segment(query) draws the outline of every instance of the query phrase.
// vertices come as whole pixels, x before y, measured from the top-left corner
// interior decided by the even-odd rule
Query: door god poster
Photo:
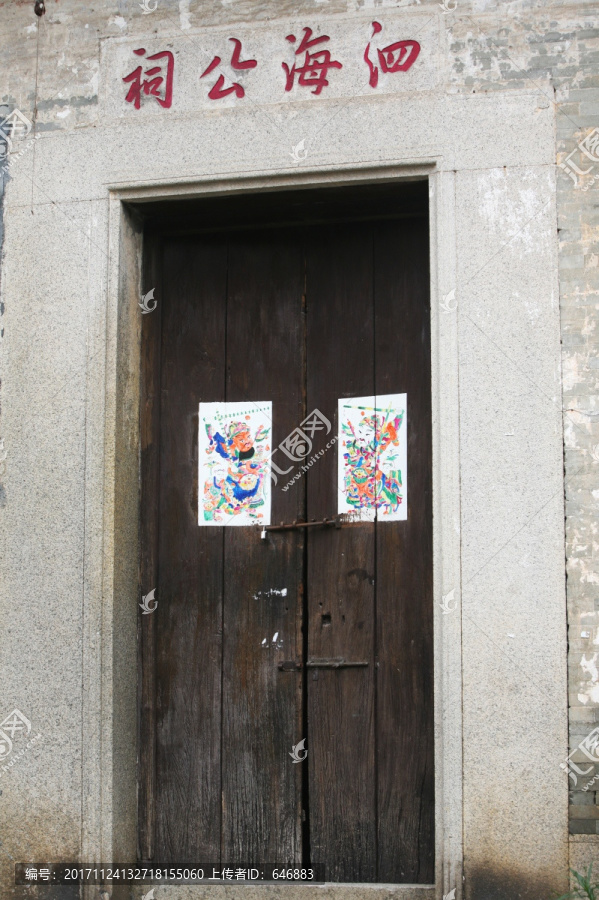
[[[338,446],[338,513],[353,513],[358,520],[373,521],[407,520],[407,395],[403,393],[338,400],[339,439]]]
[[[272,420],[272,402],[267,402],[199,403],[199,430],[198,451],[199,463],[198,496],[199,503],[198,522],[199,526],[218,526],[269,525],[270,521],[271,500],[270,474]]]

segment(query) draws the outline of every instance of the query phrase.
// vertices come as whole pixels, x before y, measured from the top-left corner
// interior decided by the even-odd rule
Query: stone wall
[[[0,336],[10,349],[11,379],[0,382],[0,507],[8,511],[5,663],[12,676],[3,681],[1,717],[15,706],[47,710],[33,726],[52,742],[51,772],[35,784],[40,796],[61,797],[48,841],[49,855],[60,833],[65,856],[78,857],[101,812],[85,803],[86,772],[80,768],[88,734],[105,726],[80,720],[88,692],[100,689],[85,682],[86,665],[96,652],[96,621],[85,611],[89,587],[81,581],[90,557],[101,563],[102,529],[86,507],[82,486],[102,468],[86,431],[90,391],[105,353],[102,310],[106,276],[99,267],[93,244],[105,241],[106,200],[100,190],[79,194],[78,142],[88,140],[90,172],[102,166],[114,184],[126,178],[123,145],[129,146],[127,166],[135,168],[139,152],[139,179],[169,172],[169,160],[153,155],[147,141],[137,151],[129,136],[138,125],[115,113],[105,75],[120,51],[117,38],[150,41],[156,35],[176,33],[192,55],[210,28],[266,29],[274,20],[347,21],[348,17],[406,17],[416,31],[430,36],[429,80],[414,85],[405,107],[406,130],[417,117],[419,104],[505,92],[502,121],[495,124],[515,148],[510,169],[491,163],[494,148],[480,146],[479,135],[452,132],[460,118],[447,117],[446,154],[456,153],[459,191],[468,194],[487,227],[485,253],[462,255],[459,271],[471,278],[500,264],[504,248],[548,260],[531,238],[541,221],[558,233],[563,382],[550,354],[546,312],[525,277],[511,294],[499,326],[485,308],[489,287],[482,275],[463,307],[458,286],[460,324],[462,404],[473,395],[485,358],[517,388],[495,406],[503,417],[495,483],[479,474],[474,453],[496,454],[496,447],[473,443],[464,427],[462,477],[464,580],[473,596],[497,594],[497,621],[478,617],[467,640],[483,642],[478,659],[464,668],[467,767],[465,821],[471,835],[479,828],[479,811],[501,831],[505,826],[501,785],[482,786],[489,765],[475,738],[477,728],[497,729],[497,743],[511,742],[491,712],[501,701],[487,697],[485,712],[477,708],[472,688],[485,664],[524,673],[511,687],[531,714],[530,745],[541,743],[548,684],[563,686],[555,661],[564,609],[545,616],[547,589],[539,578],[549,546],[542,524],[558,512],[564,495],[539,472],[539,483],[517,481],[523,449],[535,456],[534,426],[564,435],[566,517],[570,735],[571,760],[583,771],[570,794],[570,825],[571,841],[571,864],[599,859],[597,844],[587,836],[599,833],[597,791],[583,789],[598,770],[579,746],[599,723],[599,570],[595,562],[599,489],[599,339],[596,326],[599,290],[599,150],[577,148],[599,125],[599,14],[594,3],[501,2],[489,0],[291,0],[158,0],[155,11],[144,13],[138,0],[47,0],[45,17],[35,18],[32,0],[0,1],[0,115],[18,109],[34,127],[15,143],[3,180],[7,200],[0,209],[7,232],[1,277]],[[481,583],[474,541],[479,511],[504,504],[507,490],[515,510],[500,539],[491,530],[491,551]],[[324,169],[332,158],[361,156],[341,127],[347,97],[329,112],[336,127],[320,130],[309,152]],[[506,878],[498,871],[471,871],[471,897],[500,897],[509,883],[514,896],[541,897],[547,883],[543,865],[529,896],[517,872]],[[528,171],[531,135],[549,113],[556,124],[551,158],[563,168],[543,163]],[[246,165],[281,128],[277,104],[264,105],[262,130],[248,128]],[[536,782],[534,796],[542,801],[546,771],[528,769],[526,731],[505,767]],[[524,606],[521,620],[502,596],[514,584],[513,600],[526,580],[540,585],[538,605]],[[526,91],[537,97],[529,128],[510,116],[510,98]],[[19,497],[37,517],[35,529],[17,528]],[[30,417],[6,430],[4,410],[32,409]],[[81,620],[74,620],[63,599],[81,594]],[[419,147],[410,148],[411,159],[428,157],[426,132]],[[172,140],[181,141],[186,114],[179,111]],[[403,146],[412,136],[397,129],[387,140]],[[190,105],[201,107],[196,81],[189,81]],[[50,675],[57,665],[67,698],[55,699],[61,689]],[[560,760],[550,752],[545,763],[553,780]],[[112,134],[103,144],[92,140],[109,122]],[[0,863],[6,873],[10,851],[0,843]],[[192,151],[172,146],[183,167]],[[456,212],[464,223],[475,213],[466,204]],[[552,535],[554,557],[564,553],[557,536]],[[483,418],[490,428],[497,411],[490,407]],[[62,247],[49,239],[58,231],[64,235]],[[552,216],[557,183],[557,222]],[[60,437],[49,447],[45,433]],[[520,508],[519,495],[534,498]],[[44,630],[52,620],[52,642]]]

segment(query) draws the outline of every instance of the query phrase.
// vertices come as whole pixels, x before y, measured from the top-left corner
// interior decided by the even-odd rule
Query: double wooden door
[[[141,593],[156,588],[157,611],[140,617],[140,856],[169,862],[322,863],[329,881],[432,883],[434,830],[430,328],[427,222],[417,218],[249,230],[157,239],[146,276],[146,289],[154,285],[159,307],[143,323]],[[338,399],[407,393],[409,503],[407,520],[269,532],[266,541],[254,527],[198,527],[198,403],[220,401],[272,401],[272,443],[274,448],[316,408],[331,422],[331,434],[315,433],[312,457],[336,435]],[[337,447],[333,444],[305,472],[278,453],[279,469],[293,468],[272,485],[272,523],[289,523],[333,517],[338,510]],[[318,660],[346,661],[357,665],[318,665]]]

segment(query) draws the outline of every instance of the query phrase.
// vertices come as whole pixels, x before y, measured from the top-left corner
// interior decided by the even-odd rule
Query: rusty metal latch
[[[333,526],[337,528],[342,527],[343,521],[339,516],[332,518],[327,518],[317,521],[313,520],[308,522],[295,522],[286,524],[282,523],[278,525],[263,526],[261,533],[262,539],[266,536],[265,532],[272,531],[294,530],[302,528],[319,527],[329,527]]]
[[[278,525],[272,525],[262,526],[260,535],[262,539],[266,539],[268,531],[282,531],[316,527],[331,527],[340,528],[347,525],[360,524],[360,518],[353,513],[347,513],[316,521],[314,520],[303,522],[281,523]]]
[[[333,669],[355,667],[365,667],[369,665],[368,661],[348,661],[343,658],[331,658],[327,659],[311,659],[306,662],[306,668],[326,668]],[[283,671],[299,671],[302,667],[302,663],[295,661],[284,661],[278,664],[278,668]]]

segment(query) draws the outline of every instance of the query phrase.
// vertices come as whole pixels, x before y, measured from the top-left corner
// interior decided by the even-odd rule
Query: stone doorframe
[[[84,792],[84,839],[82,859],[133,860],[136,852],[136,813],[138,536],[140,459],[139,414],[142,232],[136,208],[145,202],[299,188],[351,185],[429,178],[431,255],[431,320],[433,459],[434,601],[451,592],[454,602],[460,598],[460,538],[455,523],[460,521],[457,315],[441,315],[440,303],[456,287],[454,191],[455,172],[441,172],[435,158],[413,164],[404,162],[312,172],[305,170],[290,175],[197,180],[190,183],[109,186],[109,265],[107,293],[102,598],[102,610],[87,609],[85,632],[100,631],[101,641],[84,642],[86,674],[84,721],[103,723],[84,745],[83,771],[89,773]],[[404,900],[437,900],[456,887],[456,900],[462,896],[462,761],[461,618],[443,615],[439,601],[434,603],[435,682],[436,886],[390,885],[385,890]],[[357,896],[356,885],[327,885],[327,895],[342,900]],[[211,888],[172,888],[172,897],[199,897]],[[359,896],[381,889],[379,885],[359,887]],[[291,894],[306,897],[306,887],[286,888]],[[269,886],[252,889],[266,898]]]

